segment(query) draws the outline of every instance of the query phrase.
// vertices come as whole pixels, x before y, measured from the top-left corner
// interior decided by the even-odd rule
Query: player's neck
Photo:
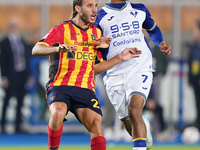
[[[122,0],[109,0],[109,3],[117,4],[118,3],[124,3],[126,1]]]
[[[80,17],[76,17],[72,19],[74,22],[76,24],[80,27],[84,29],[87,28],[88,28],[89,24],[90,23],[85,23]]]

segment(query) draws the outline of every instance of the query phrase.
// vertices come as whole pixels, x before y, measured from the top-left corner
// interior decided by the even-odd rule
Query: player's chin
[[[89,23],[90,21],[90,25],[91,24],[95,23],[96,19],[90,19]]]

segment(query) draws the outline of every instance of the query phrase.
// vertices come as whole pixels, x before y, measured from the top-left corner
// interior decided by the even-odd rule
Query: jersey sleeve
[[[93,25],[97,26],[101,31],[103,34],[102,29],[100,25],[100,22],[102,19],[107,13],[101,8],[97,11],[97,17],[95,23]]]
[[[163,41],[163,37],[159,27],[157,25],[153,30],[149,31],[147,31],[151,39],[155,44],[158,48],[159,46],[159,44]]]
[[[151,18],[151,15],[149,11],[145,5],[142,6],[145,8],[143,8],[146,14],[146,17],[144,21],[142,26],[145,30],[150,31],[154,29],[156,25],[155,21]]]
[[[95,64],[97,64],[103,61],[103,59],[102,54],[100,50],[99,51],[98,49],[97,54],[95,61]]]
[[[146,18],[144,22],[143,23],[143,27],[148,33],[151,38],[151,40],[156,44],[157,48],[162,41],[163,41],[163,37],[159,27],[157,26],[155,22],[151,17],[151,15],[149,11],[144,4],[144,8],[146,9],[144,9],[146,13]]]
[[[61,44],[65,43],[64,42],[64,29],[62,25],[58,25],[60,26],[56,26],[50,29],[49,32],[36,44],[44,44],[48,46],[53,46]]]

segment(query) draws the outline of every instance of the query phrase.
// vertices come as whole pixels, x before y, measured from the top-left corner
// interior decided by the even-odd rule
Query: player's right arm
[[[33,47],[32,51],[32,55],[41,56],[47,56],[54,53],[58,52],[58,47],[47,46],[43,44],[37,44]]]
[[[77,49],[76,47],[69,45],[63,44],[64,42],[64,32],[63,23],[62,23],[58,25],[57,25],[50,29],[48,33],[33,47],[32,51],[32,55],[41,56],[47,56],[57,52],[69,52],[75,49]]]
[[[32,51],[32,55],[41,56],[47,56],[57,52],[71,52],[73,50],[77,49],[77,47],[69,45],[63,44],[62,44],[58,46],[48,46],[44,44],[37,44],[33,47]]]

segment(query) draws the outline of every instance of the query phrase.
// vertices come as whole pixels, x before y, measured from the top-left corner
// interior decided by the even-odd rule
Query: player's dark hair
[[[73,0],[73,7],[72,18],[74,18],[77,14],[78,13],[75,8],[76,4],[77,5],[81,7],[83,3],[83,0]]]
[[[195,23],[199,30],[200,30],[200,19],[197,19],[195,22]]]

